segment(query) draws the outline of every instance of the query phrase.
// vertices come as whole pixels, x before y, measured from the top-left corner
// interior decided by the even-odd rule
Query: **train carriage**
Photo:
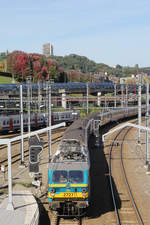
[[[20,130],[20,114],[13,114],[11,115],[1,115],[0,118],[0,133],[7,133],[11,131],[16,132]],[[57,112],[53,112],[51,118],[51,124],[53,125],[58,123],[65,122],[68,124],[70,124],[76,119],[80,117],[80,111],[78,110],[75,111],[71,110],[69,111]],[[32,130],[37,129],[39,129],[45,127],[48,123],[48,115],[44,113],[31,113],[30,118],[30,126]],[[27,130],[28,126],[28,115],[29,114],[25,113],[23,115],[23,122],[24,130]]]

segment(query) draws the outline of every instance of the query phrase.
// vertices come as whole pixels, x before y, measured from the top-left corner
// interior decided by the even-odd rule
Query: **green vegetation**
[[[0,191],[0,195],[5,195],[3,194],[7,195],[8,193],[8,189],[1,189]]]
[[[96,112],[97,112],[101,111],[101,108],[99,107],[93,107],[95,106],[91,104],[89,107],[89,111],[88,109],[89,114]],[[83,117],[87,116],[87,108],[86,107],[81,109],[80,110],[80,116]]]
[[[138,64],[134,64],[136,65],[133,67],[117,65],[116,66],[115,68],[102,63],[96,63],[93,61],[84,56],[80,56],[75,54],[70,54],[70,55],[62,57],[63,56],[53,56],[49,57],[49,58],[57,61],[59,65],[63,67],[65,71],[74,70],[79,71],[86,74],[102,72],[107,72],[108,75],[115,75],[119,77],[131,76],[131,74],[136,74],[140,72],[150,72],[150,68],[149,67],[145,68],[139,68]]]
[[[27,188],[32,187],[32,183],[27,183],[21,182],[17,182],[14,184],[19,184]]]
[[[0,84],[8,84],[12,83],[12,78],[3,76],[0,76]]]
[[[63,56],[52,56],[48,58],[53,59],[55,59],[58,63],[61,66],[66,70],[64,71],[75,70],[76,70],[83,73],[92,73],[103,72],[111,70],[111,67],[102,63],[95,63],[94,61],[90,60],[86,57],[85,56],[81,56],[74,54],[70,54],[70,55],[62,57]]]
[[[5,55],[1,55],[0,53],[0,61],[2,61],[6,60],[8,56],[4,54]]]
[[[145,73],[146,73],[150,74],[150,67],[144,67],[146,68],[141,68],[141,70]]]
[[[72,54],[65,56],[56,56],[46,57],[43,55],[35,53],[29,54],[17,50],[9,54],[0,54],[0,60],[2,63],[5,59],[7,63],[7,72],[12,73],[17,80],[20,81],[25,80],[27,76],[31,75],[33,82],[37,82],[39,80],[51,79],[55,82],[92,82],[90,81],[97,82],[97,76],[96,76],[95,80],[93,74],[99,74],[98,78],[101,81],[109,81],[109,76],[113,75],[117,77],[130,77],[134,74],[135,75],[142,72],[146,73],[150,73],[150,67],[140,68],[137,63],[132,67],[126,66],[122,66],[118,64],[114,67],[111,67],[103,63],[97,63],[92,60],[88,59],[87,57],[74,54]]]

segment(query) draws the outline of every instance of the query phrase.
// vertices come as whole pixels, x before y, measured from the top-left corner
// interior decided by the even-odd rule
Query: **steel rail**
[[[130,196],[130,199],[134,208],[135,209],[138,220],[141,225],[144,225],[144,223],[141,216],[135,201],[134,198],[134,197],[131,190],[127,177],[125,170],[125,167],[124,166],[122,154],[124,153],[122,153],[123,147],[123,142],[121,144],[120,153],[120,158],[122,170],[124,178],[125,183],[127,187],[129,196]],[[123,138],[123,140],[124,142],[124,139],[127,134],[132,128],[131,127],[129,128],[128,129]]]
[[[123,165],[122,153],[123,145],[126,134],[133,128],[131,127],[127,129],[127,130],[123,136],[121,145],[120,150],[120,158],[122,170],[123,175],[124,179],[128,192],[130,199],[131,202],[133,207],[136,214],[137,219],[140,225],[144,225],[144,223],[141,216],[137,206],[134,199],[130,186],[128,182],[125,170],[124,163]],[[109,178],[111,191],[113,203],[117,220],[118,225],[121,225],[121,219],[120,221],[119,211],[117,207],[117,203],[116,203],[113,185],[112,177],[111,162],[111,158],[114,145],[114,144],[118,137],[126,128],[122,128],[116,135],[111,146],[110,152],[109,155]]]
[[[112,198],[115,211],[116,217],[118,224],[119,225],[121,225],[120,219],[119,212],[117,208],[117,204],[115,198],[114,190],[113,185],[112,177],[111,162],[111,157],[114,144],[117,138],[120,134],[122,131],[123,130],[120,130],[115,137],[111,146],[109,154],[109,179],[111,191]]]

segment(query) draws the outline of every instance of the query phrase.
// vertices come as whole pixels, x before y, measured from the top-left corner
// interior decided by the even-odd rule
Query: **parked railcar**
[[[68,111],[62,112],[64,111],[60,112],[53,112],[53,119],[55,123],[66,122],[67,125],[71,124],[74,120],[79,118],[80,116],[80,111],[78,110],[75,111],[71,110],[72,111]]]
[[[0,116],[0,133],[7,133],[10,131],[16,132],[20,130],[20,115],[18,114],[16,115],[14,115]],[[72,123],[77,117],[78,119],[80,115],[80,111],[75,111],[69,110],[71,111],[57,112],[53,112],[51,118],[51,125],[62,122],[66,122],[67,124]],[[35,114],[37,113],[31,113],[30,118],[30,124],[31,130],[35,129],[39,129],[45,127],[48,123],[48,115],[41,113]],[[23,120],[24,130],[27,130],[28,124],[28,115],[26,114],[23,115]]]

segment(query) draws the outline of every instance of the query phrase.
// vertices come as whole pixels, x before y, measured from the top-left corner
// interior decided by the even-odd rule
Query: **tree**
[[[18,55],[16,59],[17,63],[16,64],[17,73],[19,80],[20,78],[21,75],[22,82],[25,78],[27,74],[28,76],[30,69],[30,67],[28,55],[24,53],[22,53]]]
[[[39,74],[39,78],[43,80],[49,79],[48,78],[48,70],[46,66],[43,66]]]
[[[136,63],[134,67],[135,69],[135,73],[138,74],[139,72],[139,65],[137,64]]]
[[[8,55],[7,62],[7,68],[8,72],[12,73],[12,75],[13,73],[15,77],[17,74],[17,70],[16,66],[17,62],[17,56],[23,53],[22,51],[14,51]]]

